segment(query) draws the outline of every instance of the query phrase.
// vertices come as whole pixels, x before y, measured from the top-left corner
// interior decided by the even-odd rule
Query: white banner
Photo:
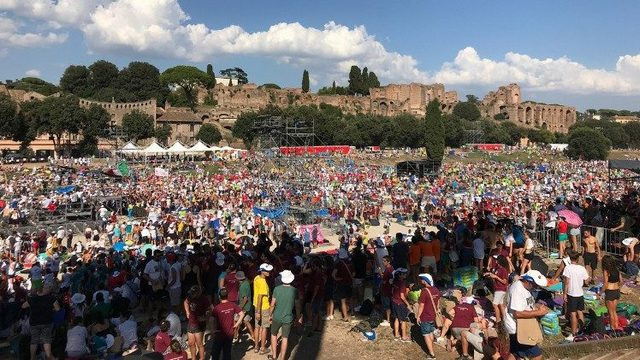
[[[169,171],[166,169],[161,168],[157,167],[156,169],[155,167],[155,176],[162,177],[168,177],[169,175]]]

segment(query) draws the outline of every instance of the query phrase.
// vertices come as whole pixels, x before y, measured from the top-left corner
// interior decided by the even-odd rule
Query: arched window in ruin
[[[533,109],[530,107],[526,107],[525,112],[525,123],[529,125],[533,122]]]
[[[381,102],[379,106],[380,113],[384,115],[387,115],[388,111],[388,106],[385,102]]]
[[[572,121],[572,115],[571,110],[566,110],[565,119],[566,123],[571,123]]]

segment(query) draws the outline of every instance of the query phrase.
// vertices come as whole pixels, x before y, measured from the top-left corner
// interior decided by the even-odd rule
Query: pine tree
[[[360,84],[359,93],[363,95],[368,95],[369,93],[369,75],[368,68],[364,67],[361,74],[360,80]]]
[[[334,91],[336,89],[336,85],[335,81],[333,81],[332,88]]]
[[[424,141],[428,156],[429,159],[441,161],[444,155],[445,143],[445,132],[442,114],[441,113],[440,104],[438,100],[433,100],[427,105],[425,119],[425,139]]]
[[[213,70],[213,66],[210,64],[208,64],[207,67],[207,74],[209,75],[210,79],[207,85],[208,90],[209,89],[213,89],[214,88],[216,84],[216,80],[214,71]]]
[[[310,92],[309,91],[310,83],[309,77],[309,73],[306,69],[303,71],[302,86],[302,91],[306,93]]]
[[[361,77],[361,71],[359,67],[355,65],[353,65],[350,70],[349,77],[349,84],[348,88],[350,94],[354,94],[359,93]]]
[[[369,88],[376,88],[380,87],[380,83],[376,75],[372,70],[370,73],[369,71],[369,77],[368,82]]]

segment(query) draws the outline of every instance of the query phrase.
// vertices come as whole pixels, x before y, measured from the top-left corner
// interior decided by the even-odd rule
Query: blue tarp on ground
[[[277,208],[271,208],[271,209],[255,207],[253,208],[253,212],[255,215],[259,215],[263,217],[267,217],[270,219],[276,219],[286,215],[287,212],[289,208],[289,204],[285,204]]]
[[[316,216],[323,217],[329,216],[329,210],[325,208],[323,209],[319,209],[314,211],[314,215]]]
[[[73,185],[70,185],[66,186],[60,187],[55,190],[56,193],[61,194],[67,194],[75,190],[76,187]]]

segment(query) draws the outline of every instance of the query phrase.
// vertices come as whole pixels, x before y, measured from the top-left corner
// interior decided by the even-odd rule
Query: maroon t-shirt
[[[201,320],[201,318],[205,316],[207,311],[210,306],[210,302],[206,296],[201,295],[201,296],[194,300],[188,300],[188,304],[190,311],[188,319],[188,323],[193,326],[198,326]]]
[[[478,316],[477,315],[474,305],[463,303],[465,304],[459,304],[454,307],[455,314],[451,324],[451,328],[469,328],[470,324],[474,322],[474,318]]]
[[[406,293],[406,288],[407,290],[406,283],[402,280],[394,280],[394,282],[392,288],[392,294],[391,299],[393,303],[398,304],[404,304],[400,295]]]
[[[318,291],[315,300],[320,302],[324,297],[324,291],[325,281],[322,271],[318,270],[313,272],[309,278],[307,286],[310,298],[313,294],[316,287],[318,287]]]
[[[392,290],[392,286],[390,283],[391,278],[392,280],[393,274],[392,276],[393,270],[394,270],[392,266],[388,266],[390,267],[386,267],[382,277],[381,294],[387,297],[391,297]]]
[[[434,287],[422,289],[419,301],[422,304],[424,304],[423,310],[420,316],[420,322],[435,322],[435,317],[436,311],[434,308],[434,304],[437,308],[439,299],[441,298],[441,294],[438,289]],[[432,304],[431,298],[433,298],[433,302]]]
[[[212,314],[215,319],[217,320],[219,333],[218,331],[215,335],[223,338],[232,339],[234,335],[234,331],[233,327],[234,323],[234,315],[239,313],[242,311],[240,307],[233,302],[227,301],[228,302],[221,303],[214,307]]]
[[[236,271],[230,273],[226,273],[223,283],[228,292],[228,296],[227,300],[231,302],[237,302],[238,298],[239,286],[240,286],[239,282],[236,278]]]
[[[508,271],[503,267],[497,264],[496,265],[492,272],[494,274],[498,277],[503,280],[508,280]],[[507,283],[503,283],[495,279],[494,280],[494,287],[495,291],[506,291],[507,289],[508,284]]]

